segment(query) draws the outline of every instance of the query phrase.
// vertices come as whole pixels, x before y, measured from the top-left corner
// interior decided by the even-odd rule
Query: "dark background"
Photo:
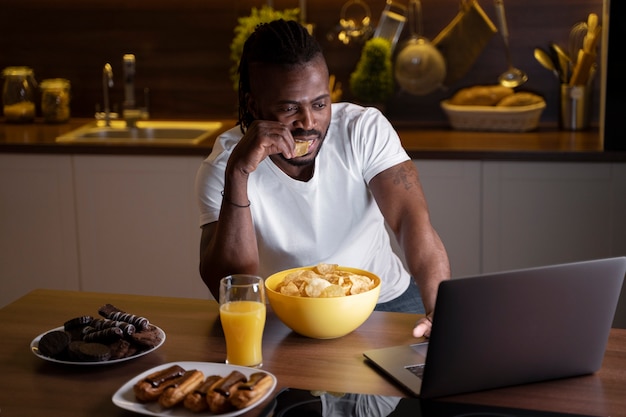
[[[1,0],[0,5],[0,67],[23,65],[33,67],[37,80],[59,77],[68,78],[72,84],[72,115],[76,117],[92,117],[98,105],[102,105],[102,68],[107,61],[113,66],[115,85],[111,91],[112,103],[121,107],[123,92],[122,79],[122,56],[126,53],[135,53],[137,61],[136,85],[138,106],[143,104],[143,88],[150,88],[150,109],[152,118],[197,118],[236,117],[236,96],[229,78],[229,49],[238,17],[249,15],[252,7],[261,8],[267,2],[246,0],[131,0]],[[513,63],[529,74],[529,82],[523,87],[546,97],[547,107],[542,116],[542,123],[557,124],[559,84],[552,73],[540,66],[532,57],[535,46],[547,47],[552,40],[567,48],[569,28],[577,21],[585,20],[590,11],[602,16],[602,0],[506,0]],[[425,96],[413,96],[399,90],[385,105],[386,114],[393,121],[419,124],[446,125],[446,119],[438,103],[461,87],[478,84],[495,84],[499,74],[507,68],[502,39],[497,34],[489,42],[468,74],[446,90],[440,90]],[[362,44],[346,46],[327,38],[338,24],[343,0],[308,0],[306,20],[315,24],[314,33],[324,47],[331,71],[343,85],[343,100],[354,100],[347,83],[360,56]],[[459,0],[422,0],[424,28],[423,35],[432,39],[449,23],[459,10]],[[364,0],[370,7],[374,27],[385,4],[384,0]],[[600,77],[596,77],[592,121],[597,124],[600,108]],[[497,22],[492,0],[479,0],[480,4],[492,21]],[[297,0],[274,0],[274,9],[298,8]],[[409,27],[404,27],[403,40],[410,36]]]

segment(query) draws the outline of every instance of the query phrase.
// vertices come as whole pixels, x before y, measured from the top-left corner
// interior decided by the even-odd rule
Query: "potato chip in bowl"
[[[313,297],[333,297],[353,295],[368,291],[374,288],[375,284],[375,280],[369,276],[345,270],[340,269],[337,264],[319,264],[311,269],[298,269],[286,275],[281,282],[279,282],[275,289],[282,294],[294,296]]]
[[[354,331],[366,320],[374,309],[380,293],[380,278],[371,272],[332,264],[319,264],[314,266],[291,269],[274,274],[265,280],[267,297],[273,310],[280,320],[297,333],[309,337],[322,339],[339,337]]]

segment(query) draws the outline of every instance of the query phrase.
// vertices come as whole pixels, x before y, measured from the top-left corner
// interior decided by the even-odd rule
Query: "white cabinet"
[[[71,289],[76,290],[80,288],[79,280],[71,155],[38,155],[0,154],[0,306],[4,306],[15,299],[36,288]]]
[[[196,171],[204,157],[197,156],[46,155],[0,154],[0,307],[37,287],[202,298],[211,298],[198,273],[200,232],[194,184]],[[448,250],[453,278],[487,272],[626,254],[626,164],[439,160],[415,160],[429,206],[432,222]],[[626,302],[620,315],[626,319]]]
[[[194,189],[195,174],[201,162],[202,157],[142,156],[87,156],[74,156],[78,238],[80,250],[80,273],[83,290],[137,294],[208,298],[209,292],[202,282],[198,272],[200,231],[198,224],[198,211]]]
[[[489,162],[483,162],[483,202],[482,271],[487,272],[622,255],[626,254],[626,230],[624,216],[626,212],[626,164],[590,163]]]
[[[480,258],[481,250],[480,246],[481,226],[480,218],[481,208],[481,161],[465,161],[415,160],[428,204],[432,223],[440,236],[447,250],[450,262],[452,276],[457,277],[480,273]]]
[[[440,235],[449,254],[453,277],[596,258],[626,255],[626,164],[614,163],[513,162],[504,161],[413,160],[417,167],[429,206],[432,223]]]
[[[626,163],[542,163],[520,162],[484,162],[483,167],[483,213],[482,254],[483,272],[497,271],[600,258],[626,255]],[[626,328],[626,284],[622,290],[613,325],[617,327]]]

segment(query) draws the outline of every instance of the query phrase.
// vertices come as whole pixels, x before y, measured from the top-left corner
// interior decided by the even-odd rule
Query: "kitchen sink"
[[[136,122],[136,127],[127,127],[124,120],[112,120],[110,126],[106,126],[104,121],[99,120],[87,124],[56,138],[56,142],[66,143],[113,144],[142,144],[151,145],[168,144],[197,145],[212,136],[223,126],[223,122],[211,121],[164,121],[142,120]]]

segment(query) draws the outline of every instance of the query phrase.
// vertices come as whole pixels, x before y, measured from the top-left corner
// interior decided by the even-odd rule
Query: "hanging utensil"
[[[405,5],[393,0],[386,0],[386,5],[382,12],[377,26],[372,37],[381,37],[389,40],[393,51],[395,48],[407,18],[407,8]]]
[[[373,30],[371,23],[371,13],[368,5],[361,0],[348,0],[342,7],[340,14],[340,20],[336,35],[337,39],[345,45],[355,42],[361,42],[371,37]],[[332,39],[336,36],[330,33],[328,38]]]
[[[442,54],[429,40],[422,35],[422,23],[421,2],[417,0],[411,0],[409,4],[408,18],[411,29],[411,37],[403,46],[396,58],[394,73],[396,80],[402,89],[414,95],[425,95],[441,87],[446,75],[446,64]]]
[[[508,28],[506,18],[503,0],[494,0],[497,14],[499,29],[504,42],[506,57],[508,68],[505,72],[500,75],[499,80],[500,84],[506,87],[514,88],[523,84],[528,80],[527,74],[512,65],[510,53]]]

